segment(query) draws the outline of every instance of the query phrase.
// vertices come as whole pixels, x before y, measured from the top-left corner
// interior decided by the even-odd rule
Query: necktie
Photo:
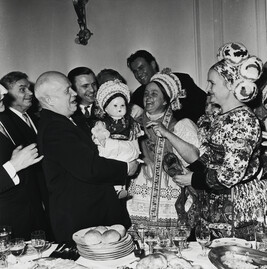
[[[29,119],[28,115],[25,113],[22,114],[24,119],[25,119],[25,121],[30,128],[32,128],[32,126]]]
[[[90,106],[86,106],[84,107],[85,113],[86,114],[84,114],[86,118],[89,118],[90,116],[90,111],[89,110]]]

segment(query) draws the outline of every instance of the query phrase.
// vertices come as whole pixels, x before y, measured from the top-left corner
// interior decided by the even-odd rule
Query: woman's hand
[[[262,131],[262,137],[263,139],[267,139],[267,132],[266,131]],[[267,141],[263,141],[262,144],[263,146],[267,146]]]
[[[135,119],[139,117],[143,114],[143,109],[139,106],[135,104],[133,104],[131,109],[131,113],[130,113],[133,118]]]
[[[190,172],[184,175],[175,175],[172,179],[175,183],[181,187],[189,186],[191,185],[191,181],[193,172]]]
[[[169,132],[168,128],[167,130],[166,128],[162,123],[158,122],[150,121],[146,126],[146,128],[152,127],[155,133],[158,137],[166,137],[166,136]]]

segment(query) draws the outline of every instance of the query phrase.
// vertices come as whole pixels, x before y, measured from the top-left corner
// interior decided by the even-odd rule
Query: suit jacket
[[[41,112],[38,134],[38,143],[41,154],[44,154],[43,165],[44,171],[49,193],[50,211],[52,226],[56,240],[59,242],[71,240],[73,233],[81,229],[94,226],[102,225],[123,224],[127,229],[131,225],[129,216],[125,206],[120,203],[113,186],[124,184],[127,176],[127,165],[126,163],[100,157],[96,147],[87,132],[76,126],[66,117],[48,110],[44,109]]]
[[[88,117],[87,119],[81,110],[82,109],[78,106],[77,105],[77,110],[75,112],[72,116],[72,118],[75,122],[76,123],[82,128],[86,131],[88,131],[88,125],[90,128],[94,127],[96,121],[99,120],[96,116],[95,114],[95,110],[96,108],[94,104],[93,105],[91,109],[91,113],[89,119]]]
[[[35,168],[32,166],[17,172],[21,182],[16,186],[6,172],[2,165],[10,159],[14,148],[21,144],[29,144],[30,140],[23,143],[22,137],[26,134],[17,129],[17,126],[9,116],[9,113],[2,112],[0,115],[0,120],[5,126],[10,135],[15,133],[17,136],[12,137],[16,145],[13,144],[10,139],[1,133],[0,134],[0,165],[1,163],[0,176],[0,225],[8,225],[12,227],[12,237],[21,237],[27,240],[30,240],[30,234],[33,230],[42,229],[46,229],[46,225],[44,212],[42,204],[39,186],[36,177]],[[20,136],[15,132],[19,132]]]
[[[8,131],[10,135],[17,145],[21,145],[26,146],[32,143],[36,142],[36,134],[34,130],[27,125],[25,121],[24,121],[17,115],[14,112],[7,108],[2,114],[1,112],[1,118],[0,118],[5,127]],[[35,124],[36,126],[37,124],[37,120],[33,115],[29,115]]]
[[[183,89],[185,89],[187,94],[186,98],[181,98],[180,101],[182,105],[181,110],[174,111],[174,117],[178,120],[184,118],[188,118],[196,123],[200,116],[205,113],[206,99],[206,93],[197,86],[189,75],[184,73],[174,73],[180,80]],[[131,95],[131,102],[138,105],[144,109],[143,98],[146,85],[142,85]]]

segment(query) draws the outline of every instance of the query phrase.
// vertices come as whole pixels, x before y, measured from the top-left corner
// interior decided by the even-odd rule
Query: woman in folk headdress
[[[186,94],[182,88],[179,79],[172,73],[170,69],[165,69],[161,72],[156,74],[152,77],[150,82],[146,87],[144,94],[144,112],[140,120],[146,134],[141,141],[141,150],[144,156],[144,163],[137,178],[133,180],[128,191],[133,197],[127,202],[127,206],[133,225],[138,228],[141,224],[147,227],[175,227],[179,219],[184,218],[188,218],[192,225],[195,222],[191,213],[194,206],[192,193],[188,190],[182,192],[180,187],[173,182],[172,178],[175,174],[186,173],[187,171],[186,166],[194,160],[198,158],[199,154],[198,148],[199,144],[196,125],[190,119],[183,119],[178,122],[174,119],[172,111],[177,110],[181,108],[179,98],[184,98]],[[167,136],[159,135],[156,129],[160,124],[164,129],[169,131]],[[181,146],[188,148],[185,152]]]
[[[175,175],[174,180],[180,186],[191,186],[200,191],[199,200],[202,206],[202,217],[209,222],[214,236],[223,237],[231,236],[242,237],[250,240],[254,240],[254,223],[257,218],[259,210],[265,211],[266,201],[266,180],[261,180],[261,167],[259,159],[260,153],[261,130],[259,121],[252,111],[245,103],[257,96],[257,88],[254,82],[260,75],[262,71],[262,61],[254,56],[250,56],[244,45],[237,43],[228,43],[220,48],[218,55],[218,62],[211,67],[208,73],[208,90],[212,103],[219,104],[221,110],[216,113],[203,116],[198,122],[199,132],[203,153],[198,160],[192,163],[189,167],[192,172],[182,175]]]

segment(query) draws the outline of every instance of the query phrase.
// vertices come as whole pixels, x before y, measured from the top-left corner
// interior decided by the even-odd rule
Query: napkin
[[[136,257],[135,257],[134,253],[132,253],[128,255],[119,259],[114,260],[98,261],[88,259],[80,256],[76,261],[77,264],[82,265],[86,267],[92,267],[98,269],[115,269],[120,266],[126,266],[131,264],[140,259]]]

